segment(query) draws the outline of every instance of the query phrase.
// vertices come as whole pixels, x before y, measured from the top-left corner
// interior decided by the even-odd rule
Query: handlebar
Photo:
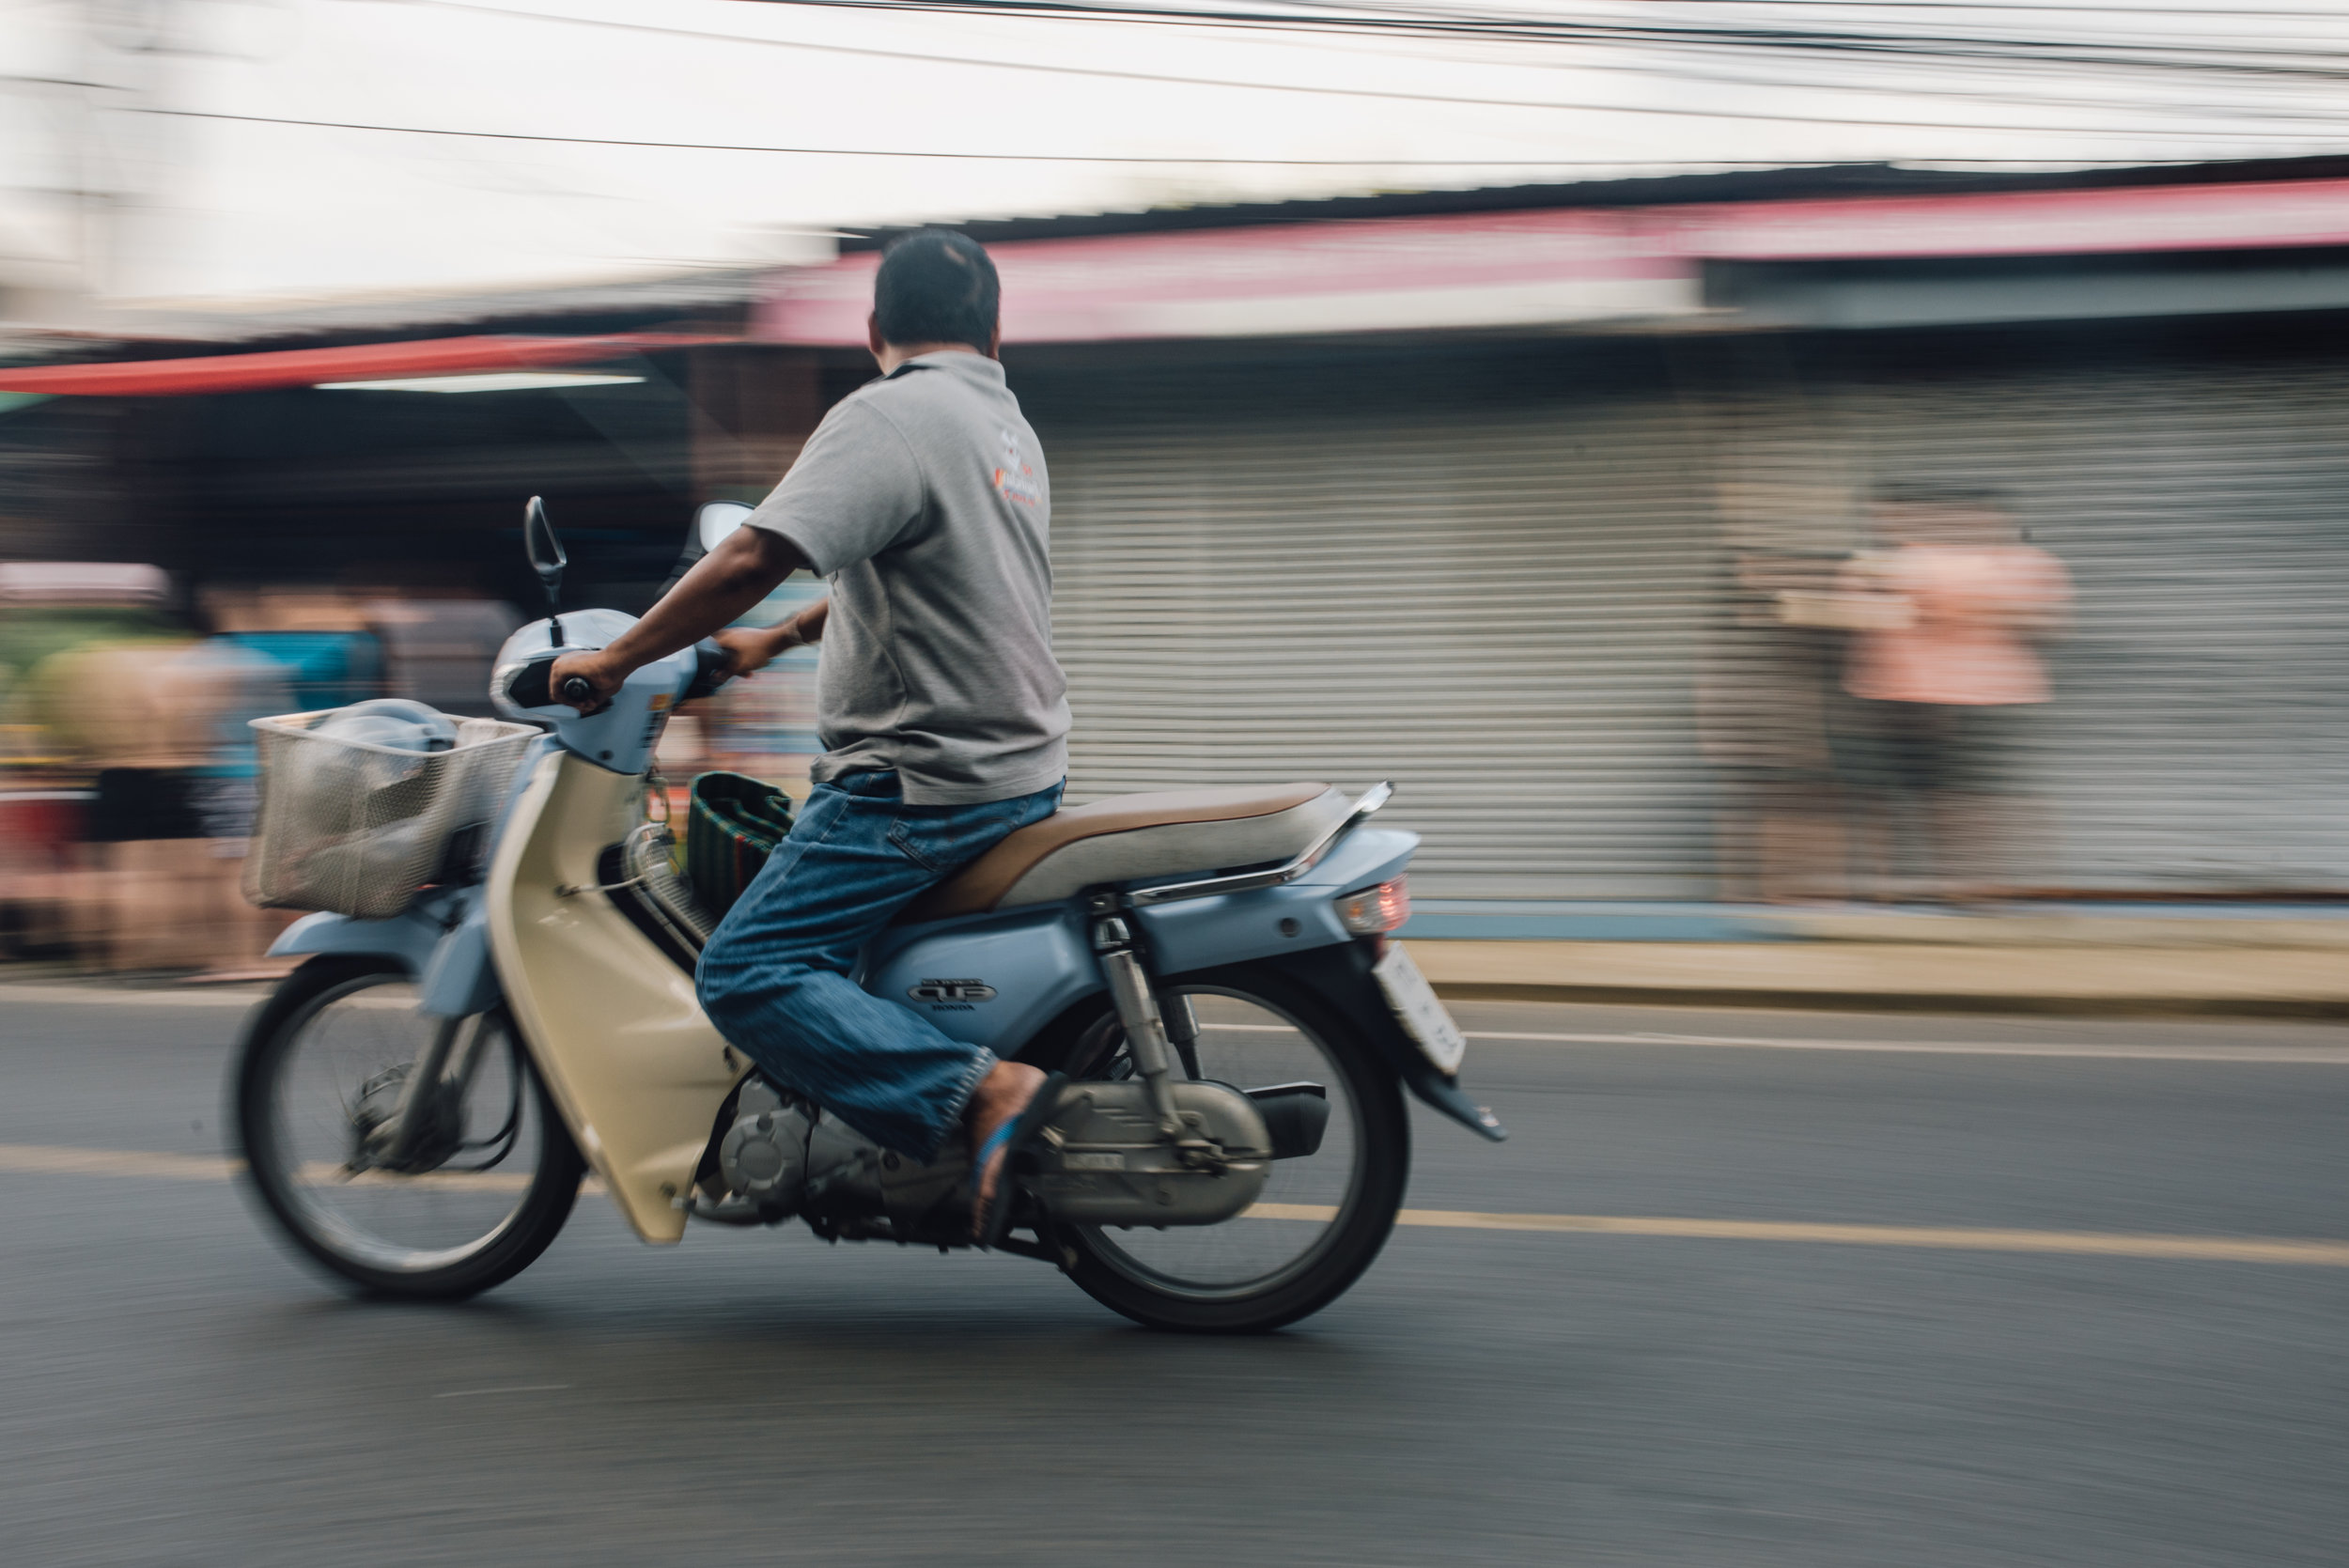
[[[551,671],[557,656],[570,650],[555,649],[541,657],[535,657],[516,670],[506,682],[506,695],[520,707],[537,709],[559,704],[577,707],[595,699],[595,688],[585,678],[575,675],[566,678],[557,690],[551,688]],[[709,696],[728,682],[732,657],[715,640],[706,639],[694,647],[696,674],[680,698],[687,700]]]
[[[535,708],[552,706],[553,699],[549,683],[553,659],[533,659],[522,665],[507,679],[506,697],[520,707]]]
[[[713,639],[704,639],[695,644],[696,673],[683,695],[685,701],[710,696],[730,680],[731,655]]]

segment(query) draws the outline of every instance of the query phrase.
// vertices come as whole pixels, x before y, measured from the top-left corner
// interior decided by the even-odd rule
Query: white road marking
[[[2349,1065],[2349,1045],[2229,1045],[1964,1041],[1929,1042],[1761,1036],[1697,1035],[1664,1032],[1553,1032],[1465,1030],[1468,1039],[1568,1045],[1677,1047],[1915,1054],[2209,1062],[2276,1064]],[[8,1002],[249,1008],[262,999],[254,991],[137,990],[23,984],[0,986],[0,1006]],[[1283,1025],[1202,1023],[1204,1032],[1294,1033]],[[403,1009],[412,1005],[406,999],[358,999],[359,1006]]]
[[[1921,1042],[1754,1036],[1693,1035],[1656,1032],[1543,1032],[1463,1030],[1469,1039],[1548,1044],[1746,1048],[1885,1053],[2215,1062],[2255,1063],[2349,1065],[2349,1045],[2194,1045],[1963,1041]],[[1202,1023],[1202,1032],[1294,1033],[1284,1025]]]

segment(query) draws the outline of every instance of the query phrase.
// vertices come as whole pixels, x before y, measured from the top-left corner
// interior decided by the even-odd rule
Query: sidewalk
[[[2349,910],[2326,907],[2073,906],[1989,914],[1766,910],[1698,906],[1552,906],[1513,912],[1431,901],[1435,920],[1416,917],[1407,934],[1413,955],[1441,994],[1452,998],[1905,1010],[2349,1018]],[[1535,919],[1579,926],[1575,939],[1532,939],[1518,933]],[[1471,934],[1486,918],[1507,923],[1493,938]]]
[[[1423,902],[1406,934],[1409,951],[1445,998],[1814,1009],[2349,1019],[2349,909],[2206,907],[2055,908],[1999,914],[1777,910],[1669,905],[1548,906],[1544,912],[1437,905],[1433,921]],[[0,986],[242,998],[286,965],[208,972],[100,975],[54,963],[0,963]],[[1508,936],[1454,936],[1490,923]],[[1565,927],[1572,937],[1516,935]]]

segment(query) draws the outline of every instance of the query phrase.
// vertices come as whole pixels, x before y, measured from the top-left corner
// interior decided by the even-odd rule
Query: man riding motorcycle
[[[814,789],[793,830],[714,933],[695,977],[702,1007],[725,1036],[777,1082],[810,1096],[873,1141],[926,1162],[953,1136],[967,1134],[973,1151],[972,1238],[987,1246],[1002,1238],[1011,1204],[994,1203],[1009,1156],[1039,1131],[1054,1102],[1043,1072],[945,1035],[915,1012],[870,995],[849,978],[861,950],[910,902],[1016,831],[1054,814],[1063,789],[1069,718],[1064,675],[1050,650],[1050,487],[1041,447],[1007,386],[1000,361],[999,281],[984,248],[962,234],[931,228],[902,237],[887,249],[878,272],[867,341],[882,374],[829,411],[772,494],[610,646],[564,656],[550,673],[553,691],[576,677],[594,691],[579,711],[599,711],[632,671],[714,634],[732,658],[728,674],[748,675],[790,647],[822,642],[818,729],[827,750],[810,771]],[[770,629],[722,630],[801,567],[829,580],[830,597]]]

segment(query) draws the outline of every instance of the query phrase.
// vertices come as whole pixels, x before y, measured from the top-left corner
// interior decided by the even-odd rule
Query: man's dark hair
[[[999,315],[1000,287],[996,270],[981,244],[957,231],[927,227],[897,238],[886,247],[875,283],[875,313],[882,340],[899,345],[942,342],[965,343],[983,351],[988,347]]]

